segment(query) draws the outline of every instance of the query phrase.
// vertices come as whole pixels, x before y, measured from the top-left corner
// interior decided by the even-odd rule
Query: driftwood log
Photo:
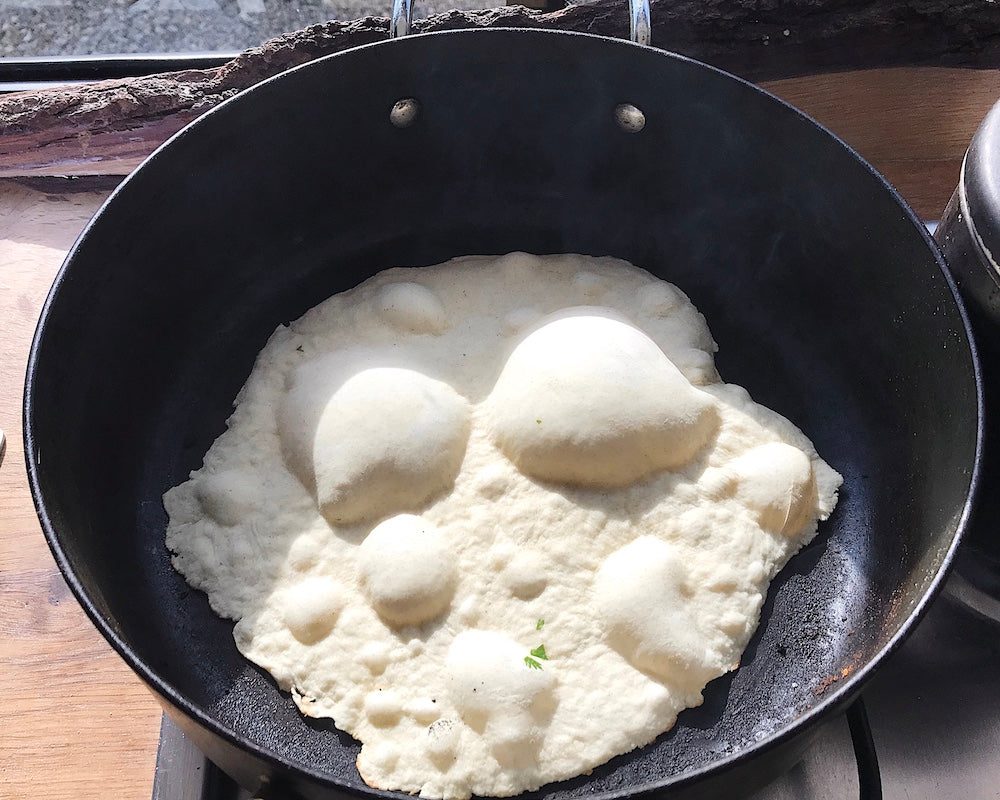
[[[652,45],[702,60],[757,82],[834,71],[900,66],[945,66],[990,69],[1000,68],[1000,2],[991,0],[652,0]],[[318,57],[388,38],[388,20],[369,17],[348,22],[332,21],[274,38],[215,69],[185,71],[0,96],[0,176],[125,174],[160,143],[196,117],[236,93],[268,77]],[[525,27],[583,31],[619,37],[628,36],[628,19],[625,0],[598,0],[545,13],[514,6],[467,12],[452,11],[414,23],[415,33],[483,27]]]

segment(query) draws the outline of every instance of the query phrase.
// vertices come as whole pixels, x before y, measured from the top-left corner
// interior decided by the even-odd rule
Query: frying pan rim
[[[335,59],[353,57],[360,51],[422,40],[428,37],[510,36],[527,37],[583,37],[606,42],[609,47],[635,47],[703,69],[737,83],[803,119],[830,137],[875,178],[922,236],[946,282],[961,320],[971,357],[976,395],[976,443],[968,490],[954,534],[927,589],[891,637],[867,662],[842,680],[823,698],[776,732],[755,743],[699,767],[625,789],[611,790],[599,795],[607,800],[644,797],[667,788],[682,788],[711,774],[719,776],[740,764],[779,747],[809,730],[824,716],[831,714],[857,696],[873,672],[900,646],[926,612],[945,581],[966,528],[980,483],[984,427],[984,399],[978,351],[964,304],[936,241],[896,189],[858,152],[820,122],[762,88],[731,73],[683,55],[611,37],[579,32],[500,27],[483,29],[440,31],[369,43],[309,61],[251,86],[214,107],[166,140],[114,189],[78,236],[57,273],[41,311],[30,348],[24,389],[22,427],[26,468],[31,495],[46,541],[60,570],[81,607],[110,645],[156,696],[229,744],[286,772],[358,796],[400,798],[403,793],[342,784],[327,774],[292,762],[275,751],[251,741],[238,731],[206,713],[205,709],[161,678],[118,634],[97,608],[77,577],[46,510],[39,474],[41,455],[34,436],[35,373],[49,315],[79,249],[85,244],[93,227],[145,166],[169,156],[174,142],[188,135],[221,110],[270,84],[299,71],[322,68],[321,64]]]

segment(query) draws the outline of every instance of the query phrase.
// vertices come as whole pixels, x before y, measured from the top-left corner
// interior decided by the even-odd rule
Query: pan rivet
[[[623,131],[630,133],[638,133],[644,128],[645,122],[645,117],[642,111],[635,106],[629,103],[624,103],[617,106],[614,111],[616,122]]]
[[[392,107],[389,117],[392,124],[398,128],[403,128],[408,127],[413,124],[419,114],[420,106],[419,102],[413,98],[404,98],[397,101]]]

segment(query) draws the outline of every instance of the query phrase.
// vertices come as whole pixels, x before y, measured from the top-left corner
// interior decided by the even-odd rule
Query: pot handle
[[[632,42],[642,45],[649,45],[651,37],[650,6],[649,0],[629,0],[630,26],[630,38]],[[412,18],[412,0],[393,0],[393,4],[390,21],[389,34],[390,39],[405,36],[410,33]]]

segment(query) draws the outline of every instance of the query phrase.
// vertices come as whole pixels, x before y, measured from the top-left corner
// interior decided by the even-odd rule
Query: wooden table
[[[20,406],[29,345],[47,290],[70,245],[104,198],[107,192],[47,194],[0,182],[0,425],[8,439],[0,470],[0,796],[3,800],[150,799],[160,714],[156,702],[89,622],[62,580],[42,536],[27,486],[21,432]]]
[[[160,713],[154,700],[93,628],[68,591],[43,540],[27,488],[21,438],[20,404],[29,342],[51,281],[70,245],[108,192],[43,192],[0,181],[0,426],[8,436],[0,472],[0,800],[108,800],[147,800],[151,795]],[[931,69],[903,69],[803,78],[770,83],[768,88],[811,113],[873,162],[891,180],[924,219],[939,215],[957,182],[962,156],[979,121],[1000,95],[1000,73]]]

